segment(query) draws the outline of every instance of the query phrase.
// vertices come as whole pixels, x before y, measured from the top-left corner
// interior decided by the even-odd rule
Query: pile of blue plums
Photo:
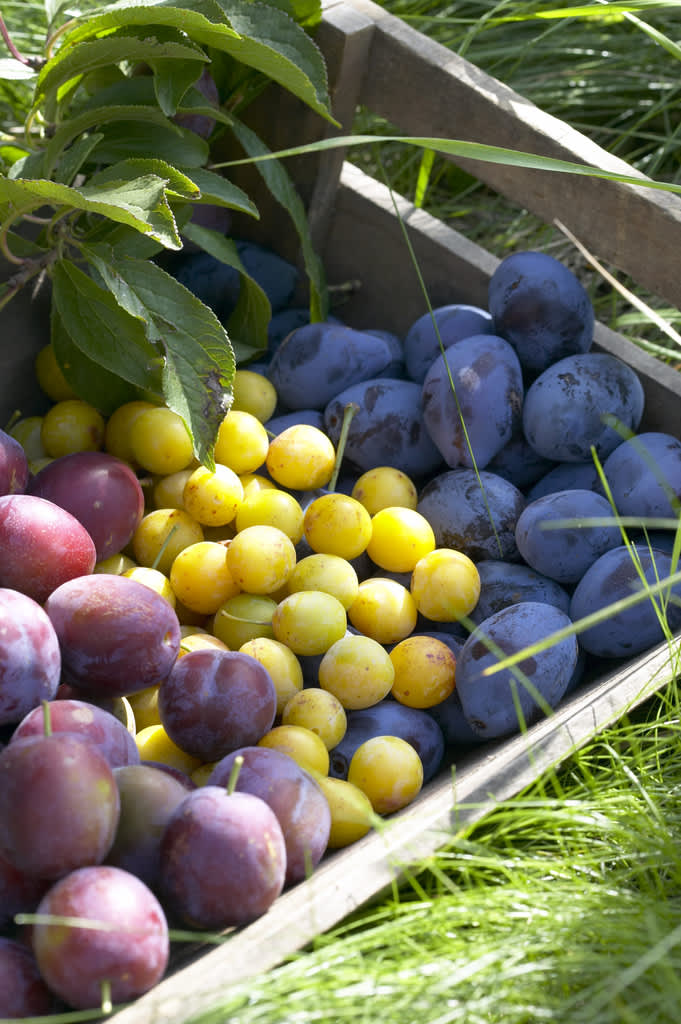
[[[377,466],[392,466],[412,477],[418,488],[417,510],[430,522],[438,548],[456,548],[475,562],[482,583],[478,604],[466,622],[431,622],[419,616],[418,630],[447,637],[456,653],[456,689],[441,705],[413,714],[388,701],[379,709],[350,712],[347,737],[332,761],[332,772],[343,777],[354,748],[368,736],[387,730],[422,745],[432,775],[440,762],[442,743],[461,749],[484,740],[511,735],[548,713],[586,677],[602,674],[610,660],[636,656],[681,628],[681,582],[663,583],[678,569],[674,544],[681,497],[681,440],[670,434],[643,431],[644,389],[634,369],[613,355],[593,350],[594,311],[586,289],[572,271],[547,253],[518,251],[501,261],[489,282],[488,309],[456,302],[422,313],[401,339],[377,325],[348,326],[338,317],[312,324],[306,308],[295,304],[296,270],[262,247],[241,243],[240,254],[272,302],[268,349],[252,367],[270,379],[278,394],[278,406],[267,427],[274,434],[294,421],[317,425],[337,444],[348,403],[358,406],[348,430],[339,489],[349,490],[359,474]],[[239,297],[233,271],[210,262],[210,257],[188,255],[179,271],[181,279],[222,315]],[[361,576],[390,576],[366,556],[356,564]],[[523,656],[525,649],[548,637],[550,646]],[[504,657],[510,664],[493,672]]]

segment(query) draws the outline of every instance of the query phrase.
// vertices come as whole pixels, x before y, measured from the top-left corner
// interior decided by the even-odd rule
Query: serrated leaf
[[[120,122],[128,123],[132,122],[145,125],[149,139],[152,127],[182,136],[181,129],[173,124],[157,107],[131,104],[89,108],[84,110],[57,127],[45,151],[45,176],[49,176],[63,153],[75,139],[94,129],[100,129],[105,125]],[[125,153],[123,157],[131,154]],[[144,155],[148,155],[148,149]]]
[[[310,283],[310,299],[311,315],[313,320],[325,320],[328,312],[328,298],[323,265],[312,243],[305,207],[288,173],[280,162],[273,159],[256,161],[254,165],[258,170],[274,198],[288,211],[299,238],[305,267]],[[242,147],[251,158],[266,155],[269,151],[257,134],[243,124],[235,120],[233,130]]]
[[[203,168],[180,168],[198,186],[201,192],[200,202],[228,207],[250,215],[259,219],[259,214],[257,208],[242,189],[232,183],[224,176]]]
[[[117,408],[124,403],[147,395],[87,357],[75,343],[65,328],[55,302],[51,308],[51,342],[56,359],[66,379],[76,394],[93,405],[105,416],[109,416]]]
[[[104,14],[91,16],[68,34],[69,43],[75,43],[95,36],[100,32],[125,25],[154,23],[176,26],[201,45],[210,46],[259,71],[278,82],[325,118],[336,124],[329,111],[328,85],[324,60],[318,48],[304,29],[282,11],[271,5],[224,0],[189,0],[182,8],[166,2],[149,6],[111,8]]]
[[[268,4],[278,8],[288,14],[297,22],[306,28],[309,29],[318,25],[322,17],[322,8],[320,0],[267,0]]]
[[[235,242],[219,233],[190,222],[182,231],[185,236],[215,258],[239,271],[240,275],[240,287],[237,305],[229,320],[228,328],[237,364],[245,362],[264,352],[267,348],[267,330],[271,315],[271,306],[266,294],[253,278],[247,273],[239,256]]]
[[[59,259],[53,269],[53,300],[64,328],[74,344],[92,362],[139,389],[158,391],[160,386],[159,352],[148,339],[144,323],[121,307],[110,291],[100,285],[70,260]]]
[[[147,174],[153,175],[164,180],[168,190],[185,199],[196,200],[201,197],[201,188],[189,176],[165,161],[153,158],[131,158],[110,165],[90,178],[90,184],[98,186],[114,181],[130,181]]]
[[[240,62],[261,72],[299,98],[326,119],[339,126],[330,113],[326,65],[320,50],[305,30],[283,11],[268,4],[255,3],[248,0],[215,0],[230,24],[239,34],[239,41],[229,41],[222,49]],[[207,0],[188,0],[187,6],[194,10],[201,9]]]
[[[201,49],[189,41],[163,40],[155,37],[151,25],[148,34],[143,39],[133,32],[122,31],[114,35],[84,41],[74,46],[68,36],[56,53],[41,69],[36,83],[33,102],[34,112],[50,96],[56,96],[59,90],[66,87],[70,83],[97,69],[126,61],[141,61],[149,64],[155,60],[168,59],[206,63],[208,59]]]
[[[101,162],[110,163],[132,156],[146,157],[151,152],[161,159],[173,165],[182,165],[188,167],[199,167],[205,164],[209,155],[209,148],[206,142],[190,130],[171,125],[165,126],[155,126],[152,133],[141,121],[131,120],[106,125],[102,130],[103,138],[94,152],[92,157]]]
[[[45,176],[46,156],[44,151],[36,151],[21,157],[11,166],[8,172],[9,179],[28,178],[39,178]]]
[[[159,106],[167,116],[173,116],[177,111],[178,107],[186,92],[200,76],[206,62],[201,63],[197,61],[169,59],[154,59],[148,61],[154,72],[154,85]]]
[[[35,209],[42,205],[63,206],[98,214],[117,222],[127,224],[154,238],[167,248],[178,249],[183,247],[164,197],[165,181],[148,174],[130,182],[95,188],[86,185],[76,188],[52,181],[24,179],[14,180],[0,175],[0,202],[10,202],[24,206],[32,203]]]
[[[13,58],[0,58],[0,79],[11,81],[28,81],[37,77],[37,71],[33,68]]]
[[[163,394],[168,405],[184,419],[192,434],[196,456],[206,465],[214,465],[213,451],[217,431],[231,403],[231,390],[235,368],[234,353],[226,331],[213,312],[174,278],[152,262],[127,258],[119,259],[105,247],[99,246],[88,251],[97,261],[97,268],[123,309],[144,320],[148,338],[162,345],[165,355],[163,374]]]
[[[75,141],[66,151],[55,168],[54,177],[56,181],[70,185],[102,137],[99,133],[94,133]]]

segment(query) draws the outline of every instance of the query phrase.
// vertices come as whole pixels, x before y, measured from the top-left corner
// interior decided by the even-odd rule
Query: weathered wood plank
[[[349,0],[353,8],[375,20],[367,74],[362,87],[361,103],[399,127],[400,134],[458,139],[494,145],[591,165],[617,173],[636,174],[631,167],[565,124],[445,47],[429,39],[369,0]],[[627,273],[641,285],[679,307],[681,303],[681,279],[669,254],[676,251],[681,221],[681,199],[669,193],[599,179],[456,160],[473,175],[550,223],[558,216],[590,250]]]

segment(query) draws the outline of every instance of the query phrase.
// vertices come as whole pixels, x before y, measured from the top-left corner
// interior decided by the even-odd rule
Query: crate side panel
[[[611,155],[584,136],[440,44],[434,42],[368,0],[351,0],[353,6],[377,21],[361,102],[397,126],[402,134],[456,139],[498,146],[559,159],[645,179],[624,162]],[[459,159],[455,161],[485,183],[550,223],[558,216],[589,249],[623,270],[648,290],[681,307],[681,280],[668,253],[676,250],[681,226],[681,199],[673,194],[597,178],[548,172]]]

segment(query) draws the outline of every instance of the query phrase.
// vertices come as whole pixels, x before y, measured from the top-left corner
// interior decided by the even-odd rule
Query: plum
[[[436,475],[420,492],[417,509],[430,523],[435,534],[437,546],[457,549],[476,562],[486,558],[516,561],[520,559],[515,539],[516,523],[526,503],[521,491],[509,481],[486,470],[476,471],[461,467]]]
[[[25,492],[30,476],[27,456],[21,444],[13,437],[5,431],[0,428],[0,495]]]
[[[50,620],[43,608],[31,597],[10,588],[0,588],[0,724],[15,724],[44,700],[51,701],[57,693],[61,670],[61,655],[58,638]]]
[[[70,512],[86,529],[95,543],[97,561],[101,561],[119,552],[128,544],[144,513],[144,495],[138,478],[127,464],[107,452],[81,451],[52,460],[33,477],[27,489],[29,493],[49,500]]]
[[[193,650],[179,658],[168,676],[161,684],[158,695],[158,709],[161,721],[168,735],[181,749],[205,762],[216,761],[237,748],[258,742],[274,723],[277,709],[276,689],[268,670],[260,661],[243,652],[214,649]]]
[[[250,794],[265,801],[273,811],[281,827],[286,849],[285,885],[291,885],[306,878],[310,870],[316,867],[326,850],[331,824],[330,812],[327,801],[315,779],[287,754],[277,749],[257,745],[239,748],[218,762],[208,779],[208,785],[227,787],[236,759],[243,758],[236,784],[236,791]]]
[[[571,598],[570,615],[575,622],[594,613],[607,610],[612,603],[644,590],[641,575],[651,585],[662,581],[678,568],[667,553],[642,545],[620,545],[606,552],[589,567],[575,588]],[[645,598],[628,608],[609,612],[602,621],[579,633],[579,641],[584,650],[599,657],[621,658],[641,653],[665,637],[659,609],[664,608],[669,627],[673,631],[681,627],[681,584],[677,584],[652,599]]]
[[[55,999],[41,976],[39,968],[32,951],[19,941],[8,937],[0,937],[0,1018],[8,1019],[41,1016],[52,1012],[55,1008]]]
[[[424,379],[421,398],[424,421],[429,434],[448,465],[484,469],[493,457],[509,442],[520,426],[523,397],[523,384],[521,367],[514,349],[502,338],[489,333],[465,338],[451,346],[431,364]]]
[[[420,478],[428,476],[442,465],[442,457],[427,431],[421,407],[421,387],[412,381],[383,377],[379,377],[358,383],[336,394],[326,406],[324,413],[325,428],[335,445],[339,441],[345,406],[354,402],[359,408],[350,423],[345,451],[346,458],[362,472],[381,465],[388,465],[412,477]]]
[[[588,351],[592,344],[595,317],[592,304],[585,289],[570,269],[549,254],[532,251],[518,251],[502,260],[491,277],[488,288],[488,307],[494,321],[495,329],[515,348],[523,368],[533,373],[539,373],[565,356]]]
[[[283,889],[286,870],[286,848],[280,824],[273,810],[263,799],[246,792],[228,792],[224,787],[212,784],[210,780],[207,784],[186,795],[171,816],[162,835],[160,851],[160,878],[164,901],[181,920],[191,927],[203,929],[219,929],[250,923],[265,913]]]
[[[134,737],[121,721],[111,713],[98,706],[82,700],[73,699],[58,699],[49,703],[50,726],[53,733],[62,732],[77,733],[94,744],[114,769],[120,766],[138,764],[141,758]],[[43,707],[36,707],[19,722],[10,740],[10,744],[25,736],[38,735],[44,732],[44,720],[45,712]]]
[[[541,718],[545,712],[533,696],[535,690],[550,708],[555,708],[566,692],[578,660],[578,644],[574,635],[569,635],[545,649],[523,659],[516,665],[485,676],[485,670],[498,664],[500,651],[502,656],[518,653],[541,639],[570,626],[570,618],[557,607],[541,602],[522,602],[502,609],[482,622],[464,644],[457,662],[457,689],[466,719],[477,734],[488,739],[511,735]],[[517,675],[518,669],[529,682],[532,690]]]
[[[470,615],[472,622],[479,624],[491,615],[505,607],[525,601],[536,601],[554,605],[567,614],[569,610],[570,597],[566,589],[555,580],[522,563],[511,563],[496,559],[489,559],[477,562],[477,568],[480,579],[480,596],[477,604]]]
[[[50,989],[75,1010],[101,1007],[102,1000],[102,981],[109,982],[112,1002],[117,1003],[135,999],[157,984],[165,972],[169,956],[169,941],[167,921],[159,900],[140,879],[126,871],[110,865],[90,865],[73,871],[58,881],[46,892],[37,909],[39,915],[78,918],[104,923],[107,927],[65,926],[60,923],[38,922],[32,928],[32,946],[42,975]]]
[[[347,731],[342,739],[330,752],[329,776],[347,779],[350,762],[357,748],[367,740],[376,736],[392,735],[401,738],[415,748],[423,764],[423,782],[432,779],[441,767],[444,754],[444,737],[440,726],[426,710],[409,707],[389,698],[385,698],[371,707],[347,711]]]
[[[621,442],[624,431],[637,431],[643,414],[644,394],[640,379],[633,369],[617,357],[604,353],[589,352],[584,354],[568,356],[551,365],[536,378],[527,390],[523,408],[523,429],[528,442],[539,454],[556,461],[583,462],[590,459],[592,447],[600,459],[605,459]]]
[[[32,598],[39,604],[43,604],[54,589],[66,581],[92,573],[96,562],[96,547],[85,527],[70,513],[47,499],[24,493],[0,496],[0,586],[20,591]]]
[[[102,862],[112,845],[120,811],[120,802],[112,768],[104,756],[91,742],[76,734],[59,732],[49,735],[31,735],[14,740],[0,752],[0,851],[10,863],[32,876],[52,880],[59,878],[76,868]]]
[[[545,495],[526,505],[516,524],[516,543],[525,562],[538,572],[563,584],[575,584],[593,562],[607,550],[621,544],[621,532],[615,521],[611,506],[606,498],[589,490],[572,489]],[[607,520],[613,525],[589,523],[589,520]]]
[[[604,462],[603,471],[619,514],[625,516],[678,518],[681,501],[681,441],[672,435],[662,432],[646,432],[635,435],[617,446]]]
[[[167,676],[174,664],[180,649],[180,625],[175,611],[159,593],[131,578],[102,573],[67,581],[51,593],[44,607],[61,643],[63,680],[95,696],[120,696],[139,691],[160,682]]]
[[[494,325],[491,314],[481,307],[460,303],[454,303],[437,307],[419,317],[409,328],[404,340],[404,359],[408,377],[417,383],[422,384],[428,370],[431,365],[443,351],[460,340],[475,335],[495,333]]]
[[[289,410],[313,408],[323,409],[334,396],[350,386],[380,375],[392,361],[392,351],[385,340],[367,332],[358,331],[344,325],[317,322],[300,327],[288,334],[275,351],[267,375],[275,388],[282,404]]]

